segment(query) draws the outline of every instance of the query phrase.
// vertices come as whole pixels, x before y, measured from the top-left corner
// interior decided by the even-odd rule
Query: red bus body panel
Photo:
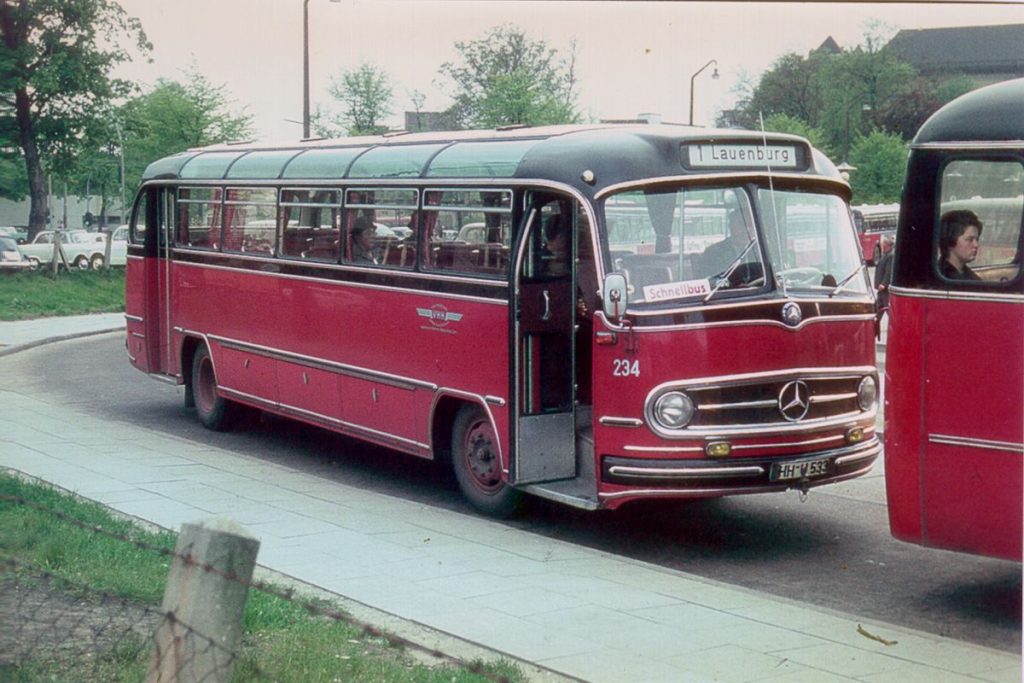
[[[1022,545],[1022,501],[1024,497],[1024,472],[1022,454],[996,447],[969,447],[939,442],[945,437],[1012,444],[1024,441],[1024,307],[1018,304],[892,295],[886,364],[886,393],[885,462],[891,530],[896,537],[909,542],[1021,561]]]

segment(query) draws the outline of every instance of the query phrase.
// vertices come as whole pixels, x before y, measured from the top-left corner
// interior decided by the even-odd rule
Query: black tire
[[[98,271],[102,269],[104,265],[104,256],[101,254],[96,254],[91,257],[90,262],[90,266],[93,271]]]
[[[31,263],[30,270],[37,271],[41,270],[41,263],[39,259],[35,257],[29,257],[28,260]]]
[[[463,495],[479,511],[494,518],[508,518],[519,512],[523,502],[523,494],[503,480],[496,433],[489,418],[479,406],[467,405],[460,409],[453,422],[452,441],[452,463],[456,479]]]
[[[90,261],[85,255],[81,255],[76,258],[71,265],[81,271],[89,270],[90,266]]]
[[[196,352],[193,358],[192,369],[192,388],[197,416],[204,427],[214,431],[226,431],[231,429],[237,421],[240,411],[240,406],[218,395],[217,390],[217,384],[212,361],[209,351],[206,346],[201,346]]]

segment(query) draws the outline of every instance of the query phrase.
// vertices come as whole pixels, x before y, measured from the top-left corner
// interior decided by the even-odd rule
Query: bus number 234
[[[636,377],[640,377],[639,360],[615,359],[613,368],[613,376],[618,377],[627,377],[631,375]]]

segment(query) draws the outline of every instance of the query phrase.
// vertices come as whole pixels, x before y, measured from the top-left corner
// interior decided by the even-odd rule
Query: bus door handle
[[[551,319],[551,302],[549,293],[546,288],[542,293],[544,300],[544,311],[541,317],[541,321],[546,322]]]

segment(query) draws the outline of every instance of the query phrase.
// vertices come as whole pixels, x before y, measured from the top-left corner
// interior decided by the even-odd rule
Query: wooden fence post
[[[183,524],[168,577],[162,608],[165,618],[154,633],[154,648],[146,683],[162,682],[187,683],[198,681],[217,683],[229,681],[242,632],[242,620],[260,541],[249,536],[235,523],[223,520],[199,524]]]

